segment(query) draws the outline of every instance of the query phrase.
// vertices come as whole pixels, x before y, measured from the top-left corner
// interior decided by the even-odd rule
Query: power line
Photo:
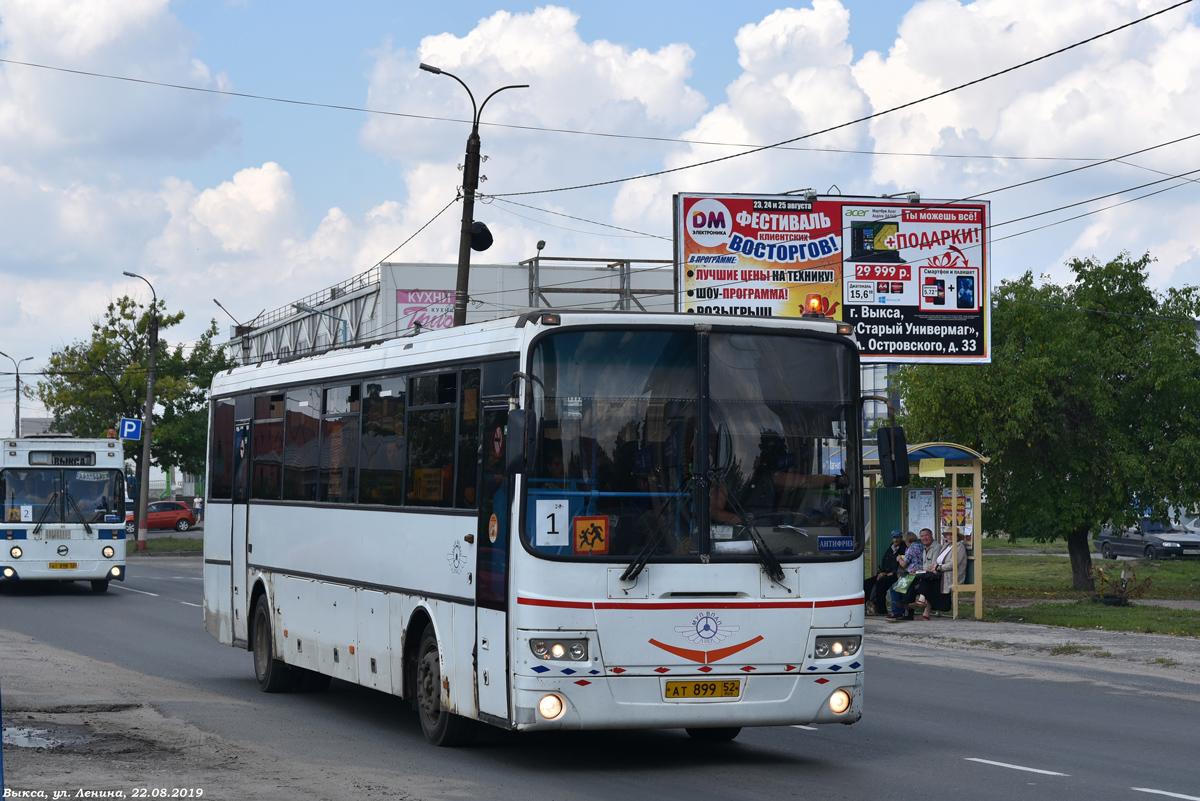
[[[481,195],[481,199],[485,202],[492,200],[499,200],[503,203],[514,205],[548,214],[630,233],[643,237],[671,241],[671,237],[667,237],[634,230],[554,211],[533,206],[513,201],[501,196]],[[582,234],[587,232],[577,231]],[[526,217],[522,219],[531,219]],[[530,220],[536,222],[540,221]]]
[[[542,194],[605,186],[674,173],[723,162],[797,142],[845,128],[915,106],[1012,72],[1095,41],[1141,23],[1179,7],[1191,3],[1193,0],[1181,0],[1172,5],[1127,23],[1029,60],[933,94],[846,122],[771,144],[738,153],[685,165],[627,177],[549,189],[497,194],[492,197],[509,197]]]
[[[899,157],[966,159],[1076,161],[1094,160],[1088,157],[1056,156],[1022,156],[1016,155],[927,153],[812,147],[793,147],[785,145],[766,145],[632,134],[480,121],[481,126],[515,130],[552,133],[589,137],[719,147],[733,147],[755,150],[767,147],[788,151]],[[186,85],[17,60],[0,58],[2,63],[76,75],[184,91],[291,105],[428,121],[472,124],[471,120],[433,115],[426,115],[312,101]]]
[[[456,197],[448,203],[429,220],[388,254],[374,264],[368,271],[383,264],[389,258],[411,241],[437,219],[456,202],[461,198]]]

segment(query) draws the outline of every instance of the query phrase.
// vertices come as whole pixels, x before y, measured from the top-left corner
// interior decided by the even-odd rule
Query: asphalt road
[[[865,718],[857,725],[748,729],[732,744],[700,745],[678,730],[519,735],[489,729],[472,749],[436,749],[425,744],[415,714],[401,700],[335,681],[328,694],[259,694],[248,653],[218,645],[202,628],[200,558],[131,558],[128,581],[97,597],[83,584],[23,589],[0,596],[0,628],[29,635],[46,644],[149,675],[176,681],[221,698],[220,704],[186,698],[155,703],[157,710],[232,741],[263,747],[285,762],[355,768],[423,788],[414,797],[457,797],[583,799],[876,799],[1095,799],[1200,798],[1200,762],[1195,758],[1200,686],[1192,677],[1106,670],[1078,660],[1070,664],[984,652],[962,653],[911,644],[869,642]],[[256,777],[246,775],[246,797],[253,797]]]

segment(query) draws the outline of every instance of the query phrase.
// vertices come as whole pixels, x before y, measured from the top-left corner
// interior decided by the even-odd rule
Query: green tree
[[[910,441],[947,440],[965,443],[993,459],[983,472],[988,528],[1042,541],[1060,538],[1067,540],[1075,589],[1093,590],[1088,534],[1107,524],[1132,525],[1147,509],[1155,519],[1166,520],[1168,505],[1190,505],[1200,499],[1200,365],[1195,318],[1200,316],[1200,288],[1190,286],[1157,294],[1147,286],[1148,254],[1135,260],[1124,254],[1104,265],[1092,259],[1070,261],[1075,282],[1061,287],[1044,278],[1039,287],[1029,272],[1017,280],[1003,282],[993,296],[993,359],[990,365],[915,366],[902,369],[898,381]]]
[[[54,416],[53,429],[84,437],[99,437],[117,426],[120,417],[143,418],[145,404],[150,310],[126,295],[110,303],[101,319],[93,323],[91,338],[69,344],[53,352],[34,394]],[[176,466],[192,474],[201,474],[204,465],[208,388],[216,372],[233,364],[212,342],[217,333],[215,321],[188,350],[181,344],[171,345],[161,334],[184,320],[184,312],[168,314],[164,302],[160,301],[157,310],[160,334],[156,357],[156,414],[151,453],[152,461],[162,467]],[[131,455],[140,472],[142,449],[133,447]]]

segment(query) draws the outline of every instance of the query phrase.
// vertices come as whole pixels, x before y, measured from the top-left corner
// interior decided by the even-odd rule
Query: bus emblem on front
[[[724,625],[713,612],[702,612],[694,618],[690,625],[673,627],[675,631],[685,638],[694,643],[713,644],[721,642],[740,630],[739,626]]]

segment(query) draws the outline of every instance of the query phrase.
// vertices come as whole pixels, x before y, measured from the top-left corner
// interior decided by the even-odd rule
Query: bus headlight
[[[845,690],[839,689],[832,694],[829,701],[829,706],[832,712],[839,715],[847,711],[851,704],[851,695]]]
[[[836,658],[852,656],[858,652],[861,646],[861,635],[843,635],[839,636],[818,636],[815,641],[814,656],[819,659]]]
[[[122,571],[120,566],[113,566],[109,572],[111,577],[115,578],[120,579]]]
[[[566,640],[537,638],[530,640],[530,649],[536,657],[543,660],[588,661],[587,639],[580,639]]]
[[[14,569],[10,567],[3,567],[3,576],[6,578],[11,578],[15,577],[16,573]]]
[[[19,559],[23,554],[23,550],[18,546],[13,546],[10,550],[10,556],[15,559]]]
[[[550,720],[554,720],[558,718],[563,714],[564,708],[563,701],[559,696],[552,694],[548,694],[541,699],[538,706],[539,714],[545,719]]]
[[[102,550],[103,555],[107,558],[111,558],[115,555],[115,551],[112,546],[105,546]]]

